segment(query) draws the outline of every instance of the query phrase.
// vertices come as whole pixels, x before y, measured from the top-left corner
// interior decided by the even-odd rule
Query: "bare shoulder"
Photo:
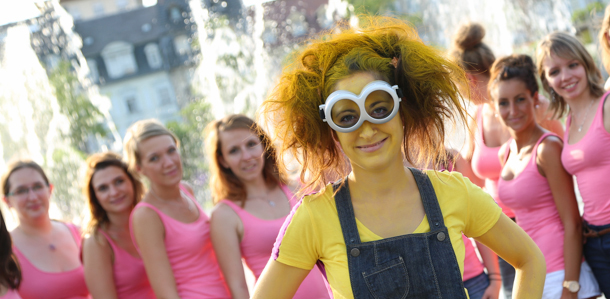
[[[215,223],[228,224],[233,224],[238,222],[239,217],[232,207],[221,202],[220,201],[213,209],[210,215],[210,221],[213,225]]]
[[[134,223],[141,223],[146,224],[157,223],[161,223],[161,221],[160,217],[156,211],[149,207],[145,206],[142,207],[136,208],[135,208],[132,213],[133,215],[133,219]]]
[[[563,148],[563,141],[557,136],[547,136],[539,145],[537,151],[538,156],[542,158],[556,156],[560,156]]]
[[[194,196],[194,192],[192,187],[189,183],[185,181],[181,181],[181,183],[190,194]]]
[[[83,244],[83,254],[85,255],[90,252],[98,253],[101,252],[110,252],[111,248],[110,245],[104,236],[101,233],[95,232],[89,235],[84,239]]]

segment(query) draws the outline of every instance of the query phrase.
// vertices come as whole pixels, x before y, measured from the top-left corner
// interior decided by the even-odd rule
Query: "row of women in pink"
[[[216,206],[211,216],[211,236],[218,260],[233,299],[250,298],[242,260],[257,280],[270,258],[275,240],[286,218],[297,201],[290,187],[286,185],[286,179],[280,176],[276,162],[276,153],[264,131],[251,119],[243,115],[230,115],[222,119],[211,123],[206,127],[206,138],[207,154],[210,159],[211,185],[212,193]],[[294,297],[304,299],[325,299],[329,297],[322,274],[317,268],[312,270],[303,282]]]
[[[17,281],[18,277],[14,275],[8,286],[15,290],[18,282],[18,292],[20,297],[24,299],[46,298],[53,299],[81,299],[90,298],[84,277],[83,268],[79,257],[81,242],[80,232],[75,225],[51,220],[49,216],[49,202],[53,188],[42,168],[36,162],[25,160],[17,160],[10,163],[1,180],[4,201],[16,214],[20,224],[11,232],[12,246],[12,251],[16,256],[21,269],[21,279]],[[14,293],[9,292],[10,296],[16,297]],[[4,256],[3,263],[8,260]]]

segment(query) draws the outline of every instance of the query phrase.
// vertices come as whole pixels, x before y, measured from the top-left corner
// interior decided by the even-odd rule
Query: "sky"
[[[21,21],[33,18],[41,14],[34,4],[37,1],[29,0],[0,0],[0,20],[0,26]]]

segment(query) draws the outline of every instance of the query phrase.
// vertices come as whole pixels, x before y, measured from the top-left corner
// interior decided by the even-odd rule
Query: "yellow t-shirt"
[[[346,248],[333,195],[332,185],[328,185],[322,192],[304,197],[301,204],[290,216],[288,225],[284,225],[285,231],[280,232],[274,253],[274,257],[277,261],[287,265],[307,270],[311,270],[318,260],[324,264],[327,278],[335,298],[353,298],[349,275]],[[462,234],[475,238],[481,236],[494,226],[502,213],[501,209],[488,194],[458,173],[426,171],[434,188],[460,269],[462,276],[465,251]],[[362,242],[369,242],[383,239],[371,231],[356,219],[358,231]],[[413,233],[423,233],[431,231],[426,215]]]

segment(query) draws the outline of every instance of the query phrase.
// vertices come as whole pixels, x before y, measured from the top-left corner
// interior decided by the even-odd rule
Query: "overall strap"
[[[433,231],[437,229],[445,227],[444,222],[443,216],[433,187],[430,180],[426,174],[420,170],[413,168],[409,167],[409,169],[412,173],[414,177],[419,190],[422,201],[423,206],[429,222],[430,230]]]
[[[344,239],[346,245],[362,243],[361,242],[358,231],[354,212],[348,185],[348,181],[346,177],[344,180],[337,182],[332,186],[335,193],[334,197]]]

